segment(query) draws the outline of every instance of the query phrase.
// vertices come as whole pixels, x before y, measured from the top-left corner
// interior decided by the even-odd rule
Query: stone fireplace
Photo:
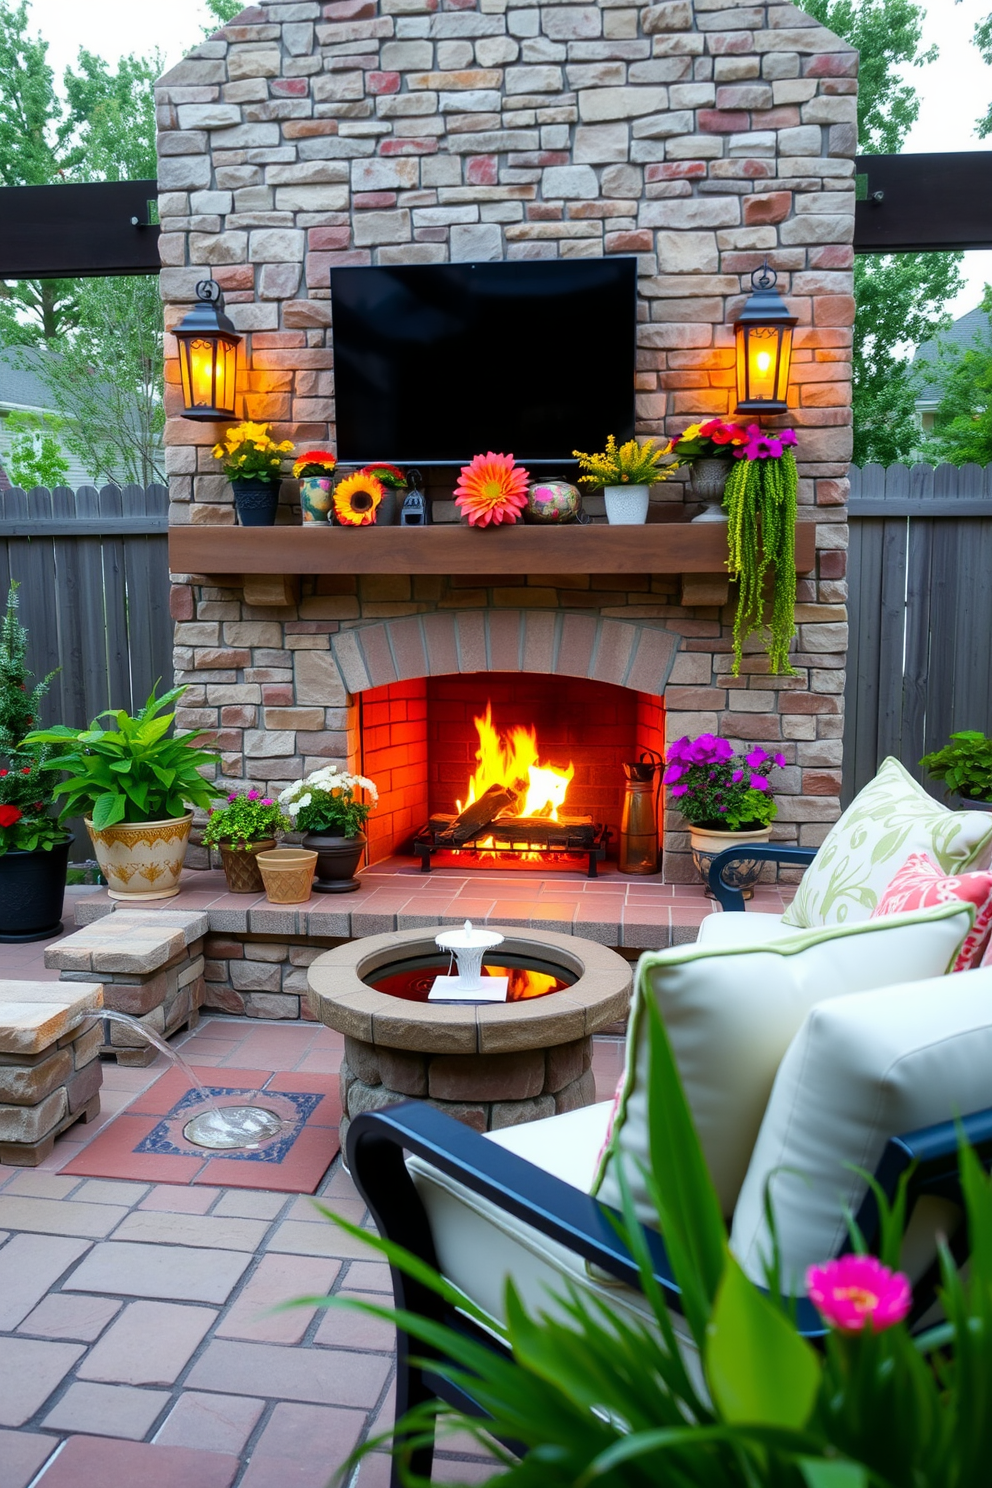
[[[846,502],[850,423],[856,53],[790,4],[707,0],[570,4],[477,0],[275,0],[244,11],[159,82],[162,286],[168,328],[183,316],[202,277],[216,278],[245,345],[245,413],[300,444],[336,440],[329,270],[332,266],[635,254],[639,273],[636,403],[639,436],[672,434],[700,416],[733,411],[732,325],[753,271],[767,257],[797,319],[788,423],[798,428],[801,483],[795,676],[772,678],[757,646],[731,678],[732,607],[719,531],[688,523],[697,510],[682,474],[654,489],[646,528],[606,528],[601,496],[585,498],[592,526],[477,532],[458,526],[450,471],[425,471],[433,526],[315,534],[302,530],[296,484],[284,481],[276,529],[236,529],[230,490],[210,455],[219,429],[182,419],[174,344],[168,345],[167,431],[177,680],[188,683],[180,723],[217,731],[225,777],[276,787],[331,759],[365,770],[384,790],[370,829],[372,863],[401,851],[432,812],[450,811],[472,762],[474,720],[490,700],[499,726],[533,725],[552,764],[575,764],[574,807],[617,829],[621,761],[687,732],[719,731],[734,742],[774,742],[787,758],[775,837],[815,846],[839,811],[846,628]],[[666,816],[664,877],[686,883],[693,872],[682,820]]]

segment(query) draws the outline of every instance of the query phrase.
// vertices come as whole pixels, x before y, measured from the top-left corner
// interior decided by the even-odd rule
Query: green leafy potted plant
[[[944,782],[948,796],[956,794],[962,804],[992,810],[992,739],[980,731],[967,730],[951,733],[949,743],[923,757],[920,763],[934,779]]]
[[[282,456],[293,449],[292,441],[275,442],[269,435],[269,424],[246,421],[227,430],[225,440],[214,447],[212,456],[223,463],[224,473],[232,487],[238,519],[241,525],[274,525],[277,510],[281,476]]]
[[[0,943],[24,942],[47,938],[60,932],[71,836],[51,813],[52,791],[50,779],[41,772],[49,751],[25,744],[25,737],[38,718],[40,705],[55,673],[28,689],[31,676],[25,665],[27,633],[18,618],[17,582],[10,587],[6,612],[0,632],[0,869]]]
[[[786,765],[782,753],[770,754],[757,744],[745,755],[738,755],[725,739],[706,733],[692,740],[687,735],[672,743],[667,750],[664,781],[670,788],[672,798],[688,823],[694,862],[705,884],[713,857],[732,846],[768,841],[777,809],[769,780],[772,771]],[[725,873],[726,879],[750,898],[762,866],[758,860],[741,860]]]
[[[672,464],[666,467],[660,463],[667,455],[649,438],[642,446],[634,438],[618,447],[614,435],[609,435],[604,453],[590,455],[577,451],[572,451],[581,468],[589,473],[580,476],[580,482],[603,488],[608,520],[611,524],[628,525],[644,523],[647,517],[650,486],[668,478],[676,466]]]
[[[367,842],[362,829],[378,798],[376,786],[367,778],[337,770],[335,765],[327,765],[288,787],[277,797],[296,830],[305,833],[301,846],[317,852],[315,892],[340,893],[355,891],[361,886],[354,876]],[[364,790],[371,799],[363,802],[357,794]]]
[[[275,801],[253,786],[245,793],[231,792],[224,807],[210,809],[208,822],[202,836],[204,846],[219,848],[228,887],[233,893],[262,893],[264,886],[256,859],[258,854],[274,849],[278,835],[287,827],[288,821]]]
[[[157,698],[153,692],[141,712],[133,717],[125,711],[106,710],[84,730],[59,726],[29,734],[26,746],[57,747],[57,756],[42,763],[41,769],[67,771],[70,777],[57,784],[52,795],[65,797],[60,820],[82,813],[112,899],[153,900],[176,895],[193,817],[190,805],[206,809],[221,792],[200,772],[217,764],[217,754],[196,748],[196,735],[168,737],[175,711],[166,712],[186,690],[182,685]],[[100,728],[101,718],[112,718],[116,727]]]

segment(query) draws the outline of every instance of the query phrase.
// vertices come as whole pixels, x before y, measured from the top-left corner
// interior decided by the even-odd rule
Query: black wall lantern
[[[791,315],[776,288],[777,274],[766,263],[752,274],[752,290],[736,322],[736,353],[737,413],[777,414],[787,412],[787,394],[791,362],[793,329],[797,323],[797,317]]]
[[[220,285],[207,278],[196,285],[197,304],[173,331],[179,346],[179,357],[185,417],[192,420],[217,421],[236,418],[237,348],[242,339],[231,321],[223,312],[223,299]]]

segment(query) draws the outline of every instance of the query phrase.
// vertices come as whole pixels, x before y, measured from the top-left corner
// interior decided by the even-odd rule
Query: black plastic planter
[[[60,933],[63,927],[61,918],[66,884],[69,851],[74,839],[70,836],[50,849],[30,852],[10,850],[0,856],[0,943],[28,942],[52,937]]]
[[[243,526],[266,526],[274,524],[278,505],[280,484],[278,479],[272,481],[254,478],[237,478],[231,481],[239,523]]]

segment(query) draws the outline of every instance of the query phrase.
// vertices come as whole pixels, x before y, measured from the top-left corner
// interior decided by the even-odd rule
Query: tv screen
[[[522,462],[570,462],[573,449],[599,450],[610,433],[623,440],[633,436],[636,312],[636,258],[592,260],[333,268],[331,280],[338,456],[345,463],[388,460],[400,464],[464,463],[477,453],[491,450],[512,453]]]

